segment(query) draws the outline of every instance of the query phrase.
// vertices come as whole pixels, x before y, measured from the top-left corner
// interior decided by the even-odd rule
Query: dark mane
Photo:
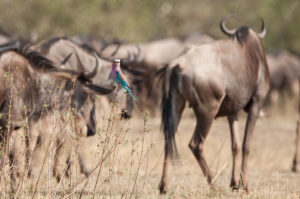
[[[241,27],[237,30],[233,36],[233,37],[237,39],[238,42],[242,45],[247,41],[249,34],[249,27],[245,26],[243,26]]]
[[[56,71],[57,69],[54,64],[53,62],[46,58],[41,54],[35,51],[28,49],[31,47],[30,43],[26,42],[24,42],[21,40],[15,40],[0,46],[0,55],[4,53],[9,51],[13,51],[19,54],[28,60],[31,64],[31,65],[37,69],[41,69],[44,71]]]
[[[29,42],[25,42],[22,40],[11,40],[13,41],[9,41],[9,42],[2,45],[0,45],[0,55],[8,51],[14,51],[19,53],[21,54],[25,53],[23,52],[30,47],[30,43]]]
[[[265,52],[263,48],[263,46],[260,40],[257,35],[258,34],[253,35],[249,33],[250,28],[248,27],[242,27],[238,29],[234,35],[239,43],[244,48],[246,52],[245,54],[249,64],[251,66],[258,69],[259,68],[259,64],[263,64],[267,68],[268,68],[268,64],[267,64]]]
[[[28,50],[30,51],[26,51],[23,55],[36,69],[41,69],[43,71],[57,71],[58,69],[52,61],[48,59],[38,52]]]

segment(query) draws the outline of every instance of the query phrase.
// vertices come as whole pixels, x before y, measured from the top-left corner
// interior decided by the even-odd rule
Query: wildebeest
[[[298,169],[297,169],[299,161],[300,147],[300,89],[299,87],[299,91],[298,108],[298,117],[296,133],[296,143],[294,159],[293,160],[292,171],[297,172]],[[299,82],[300,84],[300,80],[299,78]]]
[[[160,40],[147,42],[139,44],[141,53],[137,52],[136,44],[113,44],[106,47],[100,52],[103,57],[119,58],[128,57],[128,52],[131,52],[133,58],[135,57],[134,61],[125,64],[129,69],[138,71],[142,71],[142,75],[132,77],[132,81],[131,85],[134,89],[136,91],[135,95],[137,96],[139,102],[144,108],[148,108],[153,114],[154,112],[155,106],[158,102],[158,97],[157,82],[157,78],[155,78],[155,73],[164,66],[168,63],[174,59],[182,52],[183,48],[183,44],[179,39],[173,38],[169,38]],[[128,115],[131,115],[131,112],[128,112]]]
[[[112,61],[110,58],[105,59],[96,55],[96,61],[95,58],[95,54],[91,53],[98,53],[92,49],[89,52],[85,49],[80,47],[76,44],[67,38],[57,37],[41,43],[35,46],[34,49],[41,53],[51,60],[55,63],[59,63],[67,56],[71,55],[70,59],[64,66],[65,68],[83,72],[91,71],[92,69],[90,66],[94,64],[97,60],[99,63],[99,68],[97,69],[95,77],[90,80],[96,85],[100,84],[111,85],[115,84],[110,76]],[[133,102],[128,98],[126,107],[122,109],[125,111],[131,109]],[[110,100],[114,100],[115,96],[120,94],[121,91],[116,91],[108,96]],[[122,63],[135,62],[134,60],[126,59],[126,57],[120,57],[123,58]],[[133,72],[130,70],[125,70],[129,73]]]
[[[269,67],[270,73],[270,89],[266,99],[266,105],[267,113],[270,114],[274,108],[279,99],[280,95],[286,92],[285,94],[288,94],[290,103],[292,99],[293,106],[295,106],[293,99],[294,99],[300,96],[299,88],[300,72],[300,55],[296,52],[289,50],[273,50],[267,54],[267,59]],[[296,148],[295,155],[293,161],[292,171],[296,172],[299,159],[300,147],[299,149],[300,143],[300,130],[299,126],[300,122],[299,117],[298,120],[296,134]],[[300,108],[300,103],[298,100],[298,105]],[[300,113],[300,110],[297,111]]]
[[[166,193],[167,182],[166,181],[169,158],[177,151],[175,141],[175,135],[186,101],[188,102],[195,114],[197,122],[195,130],[191,140],[189,146],[200,166],[210,185],[213,185],[213,176],[206,162],[203,151],[203,145],[212,123],[215,118],[223,116],[227,116],[231,133],[233,161],[232,177],[230,186],[234,189],[239,189],[237,163],[237,157],[240,150],[240,146],[238,138],[238,112],[243,109],[248,113],[247,121],[243,143],[242,175],[241,180],[246,191],[249,192],[247,176],[247,161],[250,150],[250,143],[256,121],[263,103],[264,98],[269,88],[269,71],[263,47],[260,38],[264,38],[266,31],[263,19],[261,33],[257,33],[247,26],[243,26],[237,29],[231,30],[226,28],[225,23],[231,15],[225,17],[220,24],[221,31],[230,38],[217,41],[191,48],[184,54],[170,63],[164,74],[163,96],[162,103],[162,124],[165,137],[165,155],[163,171],[161,182],[159,188],[161,193]]]
[[[7,153],[9,148],[9,141],[12,131],[22,127],[27,124],[30,130],[30,125],[50,113],[59,113],[63,115],[69,112],[81,118],[80,111],[80,107],[75,104],[83,104],[82,99],[75,93],[85,93],[96,92],[100,94],[106,94],[113,91],[116,87],[102,87],[91,83],[90,79],[95,76],[98,65],[97,61],[94,68],[91,73],[81,73],[74,71],[62,69],[44,57],[38,52],[30,50],[26,47],[17,45],[19,43],[13,43],[10,47],[7,45],[0,51],[0,114],[1,142]],[[13,167],[15,159],[13,151],[9,156],[11,171],[12,192],[16,181],[16,173]],[[61,62],[66,64],[68,57]],[[75,86],[79,84],[81,86]]]
[[[267,58],[270,67],[271,83],[270,91],[268,95],[269,99],[269,102],[268,106],[273,107],[278,100],[279,96],[284,90],[289,92],[290,96],[289,100],[298,97],[298,116],[300,112],[299,106],[300,108],[300,103],[299,99],[300,93],[299,86],[300,82],[300,56],[297,52],[293,52],[288,50],[283,50],[275,53],[268,54]],[[299,125],[300,125],[299,115],[298,118],[296,134],[296,148],[294,157],[293,162],[292,171],[296,172],[299,160],[300,146],[300,129]]]
[[[155,108],[159,101],[160,91],[158,88],[158,78],[155,77],[157,72],[176,58],[186,50],[185,48],[194,45],[198,45],[209,42],[213,40],[212,38],[204,34],[198,34],[194,33],[181,38],[168,38],[141,43],[140,44],[141,53],[135,62],[131,62],[130,64],[126,64],[128,68],[137,70],[144,71],[144,76],[136,78],[134,75],[133,80],[133,86],[137,92],[136,94],[140,103],[151,111],[153,115],[155,112]],[[102,56],[106,56],[123,57],[127,55],[128,51],[133,53],[131,54],[137,54],[136,49],[134,44],[128,44],[122,45],[114,44],[108,46],[101,51]]]
[[[272,109],[275,104],[278,100],[279,96],[283,91],[287,91],[289,95],[293,98],[297,97],[298,91],[298,81],[300,77],[300,57],[296,54],[288,50],[283,50],[267,54],[267,58],[269,66],[270,72],[271,81],[269,95],[268,93],[267,100],[269,109]]]
[[[94,69],[90,66],[92,66],[97,62],[100,64],[95,73],[94,77],[89,80],[96,85],[108,85],[112,86],[116,84],[110,77],[111,67],[112,63],[111,60],[105,60],[97,56],[96,52],[92,49],[88,51],[84,48],[82,48],[69,39],[61,37],[55,37],[39,44],[31,48],[36,50],[52,61],[57,64],[61,63],[66,57],[70,57],[67,63],[63,65],[63,68],[73,70],[80,72],[89,72]],[[73,95],[83,99],[82,103],[76,103],[75,106],[80,109],[79,114],[81,114],[87,125],[87,135],[91,136],[95,134],[96,123],[95,118],[95,100],[96,96],[92,93],[87,94],[87,93],[78,92]],[[111,101],[114,101],[116,97],[124,93],[124,91],[120,90],[116,90],[108,96]],[[56,162],[60,162],[60,152],[63,144],[64,143],[60,142],[56,157],[54,164],[54,168],[58,168]],[[55,169],[53,173],[58,181],[60,180],[61,176],[59,169]],[[126,107],[123,107],[123,112],[125,110],[129,110],[133,103],[128,103],[133,100],[129,99],[127,101]],[[111,107],[104,107],[103,108],[103,104],[98,104],[102,106],[100,108],[108,109]],[[107,98],[102,98],[101,101],[105,100]],[[79,87],[81,85],[75,85]],[[104,105],[108,105],[105,102]],[[40,141],[42,138],[40,136]]]

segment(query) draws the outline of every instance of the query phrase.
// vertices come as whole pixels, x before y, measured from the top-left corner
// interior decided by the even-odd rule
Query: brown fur
[[[95,58],[93,53],[98,53],[93,51],[87,51],[76,44],[70,40],[66,38],[54,38],[44,42],[34,47],[36,49],[45,55],[49,59],[56,63],[61,63],[65,57],[72,53],[73,54],[67,64],[66,63],[63,67],[67,69],[70,69],[82,72],[90,72],[95,64]],[[97,55],[97,59],[99,63],[99,67],[96,74],[94,78],[92,78],[92,83],[96,85],[104,85],[115,86],[115,82],[110,77],[112,62],[103,59],[98,56]],[[121,91],[123,93],[125,91],[116,89],[116,91],[107,96],[109,100],[114,100],[115,96],[120,95]],[[131,107],[123,105],[122,110],[127,110],[131,109]],[[45,44],[47,47],[47,51],[43,51]]]
[[[295,82],[297,85],[300,74],[300,57],[286,50],[282,50],[276,54],[272,53],[268,53],[267,56],[268,64],[269,64],[271,80],[270,91],[268,95],[268,100],[270,104],[267,105],[271,108],[274,106],[277,101],[276,100],[272,100],[272,96],[277,92],[281,92],[285,90],[287,90],[291,96],[292,97],[296,97],[296,96],[299,91],[294,89]]]
[[[4,149],[8,155],[9,145],[9,140],[13,130],[20,128],[25,124],[25,120],[30,125],[44,116],[53,111],[58,111],[61,113],[65,113],[72,110],[71,99],[77,102],[79,102],[73,99],[73,85],[80,84],[84,86],[74,89],[76,93],[82,89],[88,90],[93,87],[93,91],[98,92],[98,87],[101,91],[102,88],[87,82],[89,80],[80,79],[81,75],[70,75],[76,78],[70,79],[66,79],[64,74],[68,72],[63,72],[48,60],[38,53],[21,49],[15,49],[13,45],[11,50],[7,49],[1,50],[0,61],[1,90],[0,97],[0,110],[1,116],[0,120],[1,134],[1,140],[2,146],[8,147]],[[16,160],[14,152],[10,152],[9,156],[11,169],[11,185],[12,191],[14,191],[16,179],[16,173],[12,166]],[[75,115],[77,115],[80,110],[75,107]],[[72,86],[66,86],[69,82]],[[73,79],[77,82],[71,82]],[[110,91],[114,89],[113,87]]]
[[[209,184],[213,185],[213,176],[206,162],[203,152],[203,146],[205,139],[208,134],[214,118],[223,116],[227,116],[231,131],[232,139],[233,168],[232,173],[232,178],[230,186],[235,189],[238,189],[239,184],[237,180],[238,174],[236,168],[237,159],[240,149],[238,138],[237,126],[238,112],[243,109],[248,113],[248,117],[243,144],[242,177],[241,180],[247,192],[249,192],[247,177],[247,162],[250,145],[250,140],[253,133],[254,127],[265,96],[269,88],[269,72],[263,47],[257,34],[251,29],[247,27],[241,27],[228,39],[220,40],[199,46],[190,48],[186,53],[175,60],[171,62],[165,73],[162,106],[162,120],[165,136],[165,159],[162,179],[160,185],[160,193],[166,193],[166,180],[168,161],[174,149],[176,149],[175,139],[175,135],[184,107],[186,100],[194,111],[197,122],[196,128],[193,136],[189,144],[190,148],[198,162]]]

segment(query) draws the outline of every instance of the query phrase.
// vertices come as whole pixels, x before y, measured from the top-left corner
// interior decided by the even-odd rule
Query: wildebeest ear
[[[65,65],[68,61],[72,55],[73,53],[72,51],[61,63],[61,65]]]
[[[91,73],[85,73],[87,72],[83,73],[83,74],[86,79],[91,79],[95,77],[96,76],[99,65],[99,62],[96,54],[94,52],[95,62],[95,66],[93,70],[94,71],[89,72]]]

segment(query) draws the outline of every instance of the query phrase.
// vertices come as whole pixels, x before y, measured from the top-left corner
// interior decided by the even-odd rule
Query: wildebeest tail
[[[178,92],[180,87],[181,81],[180,70],[179,66],[175,66],[174,68],[170,69],[167,68],[165,73],[163,86],[162,111],[162,126],[164,133],[165,137],[165,141],[166,151],[172,157],[174,157],[174,150],[176,156],[178,155],[178,151],[176,146],[175,137],[175,133],[176,133],[179,120],[179,117],[176,110],[176,103],[175,98],[176,92]]]
[[[95,135],[96,131],[95,115],[95,95],[90,95],[90,99],[92,104],[92,108],[90,112],[89,122],[87,126],[88,130],[87,132],[87,136],[91,136]]]

